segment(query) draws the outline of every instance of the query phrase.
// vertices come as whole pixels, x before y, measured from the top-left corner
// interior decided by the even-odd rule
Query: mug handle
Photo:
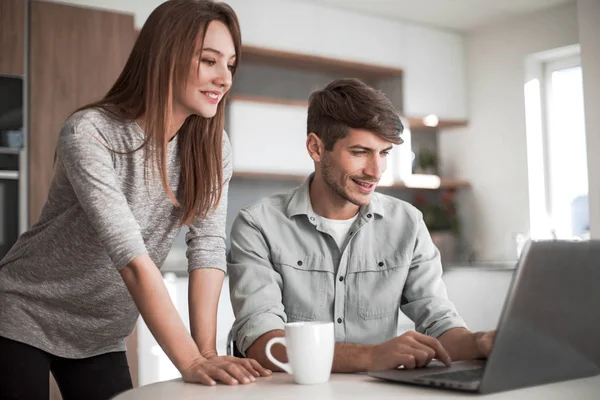
[[[283,363],[274,358],[271,353],[271,348],[275,343],[280,343],[286,347],[285,337],[275,337],[270,339],[266,346],[265,352],[268,359],[275,365],[283,370],[289,374],[293,374],[292,368],[289,363]]]

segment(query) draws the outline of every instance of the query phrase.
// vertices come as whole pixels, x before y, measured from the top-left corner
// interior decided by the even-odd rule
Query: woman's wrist
[[[184,371],[188,371],[192,369],[196,366],[203,363],[203,362],[207,360],[208,359],[204,357],[199,353],[193,357],[189,359],[185,362],[180,365],[176,365],[177,368],[183,375]]]
[[[219,356],[218,355],[218,353],[216,349],[209,349],[211,350],[206,350],[202,351],[201,349],[201,356],[206,359],[208,359]]]

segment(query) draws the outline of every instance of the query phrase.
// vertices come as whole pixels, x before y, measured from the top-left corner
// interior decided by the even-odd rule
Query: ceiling
[[[462,31],[468,31],[492,22],[570,2],[574,2],[576,0],[287,0],[291,1],[318,4],[391,18],[400,20],[417,22],[444,28]]]

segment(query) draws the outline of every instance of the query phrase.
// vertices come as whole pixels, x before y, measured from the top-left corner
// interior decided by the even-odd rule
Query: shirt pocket
[[[364,259],[358,262],[356,276],[356,281],[358,297],[358,314],[362,319],[369,320],[395,316],[399,309],[403,290],[410,264],[406,256],[400,255],[396,256]]]
[[[329,272],[323,263],[323,256],[307,255],[278,254],[272,256],[272,260],[275,267],[282,277],[283,287],[282,299],[288,322],[315,320],[321,316],[325,308],[325,302],[327,294],[327,281]]]

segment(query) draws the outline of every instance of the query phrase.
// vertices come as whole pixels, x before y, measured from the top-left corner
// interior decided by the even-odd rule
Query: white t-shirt
[[[359,212],[353,217],[346,220],[335,220],[329,219],[322,217],[322,224],[324,228],[323,230],[331,234],[340,249],[342,249],[347,237],[348,233],[354,222],[358,218]]]

